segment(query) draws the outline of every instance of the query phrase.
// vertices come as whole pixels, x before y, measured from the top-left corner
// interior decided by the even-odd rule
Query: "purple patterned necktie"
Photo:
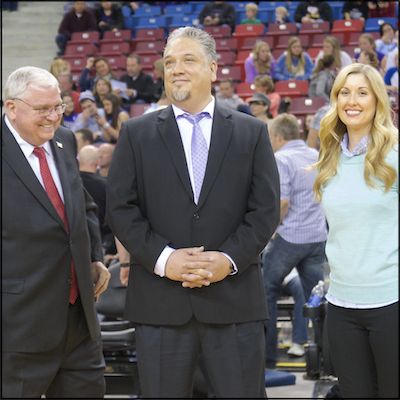
[[[192,169],[193,173],[195,190],[194,189],[194,198],[197,205],[200,193],[204,177],[207,163],[208,155],[208,146],[199,124],[200,120],[205,117],[210,117],[210,114],[207,112],[202,112],[198,114],[192,115],[186,113],[181,116],[190,122],[193,126],[192,132],[191,147]]]

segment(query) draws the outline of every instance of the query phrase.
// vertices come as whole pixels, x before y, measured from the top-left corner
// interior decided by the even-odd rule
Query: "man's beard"
[[[179,102],[187,100],[190,96],[190,91],[186,89],[173,89],[171,95],[174,100]]]

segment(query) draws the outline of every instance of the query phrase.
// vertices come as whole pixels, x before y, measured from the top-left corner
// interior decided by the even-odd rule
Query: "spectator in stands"
[[[164,91],[164,67],[163,60],[164,59],[160,58],[153,63],[153,82],[154,100],[158,100],[161,98],[162,94]]]
[[[107,141],[111,143],[115,143],[118,139],[121,126],[122,122],[123,122],[129,119],[129,114],[121,108],[121,99],[116,95],[112,93],[108,93],[103,97],[102,104],[103,108],[105,112],[105,122],[101,119],[99,119],[99,123],[102,124],[104,131],[104,136]]]
[[[269,113],[270,102],[269,98],[265,94],[261,93],[255,93],[251,98],[247,100],[249,104],[250,108],[251,114],[262,121],[266,124],[273,118],[270,112]]]
[[[378,59],[379,64],[380,63],[384,56],[384,54],[376,50],[376,46],[374,37],[369,33],[362,33],[359,37],[358,43],[359,45],[360,52],[356,53],[355,54],[355,59],[357,62],[361,51],[371,51],[375,52]]]
[[[314,66],[310,57],[303,49],[299,38],[292,36],[288,42],[288,50],[286,51],[280,56],[275,65],[273,78],[276,80],[287,80],[291,79],[300,80],[308,80],[310,77]]]
[[[103,143],[107,141],[105,138],[103,124],[105,123],[104,119],[105,115],[104,109],[100,108],[97,108],[96,104],[95,99],[91,91],[85,91],[80,94],[79,99],[82,111],[78,116],[75,121],[73,125],[73,131],[75,132],[84,128],[90,129],[93,133],[93,138],[95,143]],[[104,123],[100,124],[99,119]]]
[[[79,152],[80,149],[85,146],[93,144],[94,140],[93,136],[93,132],[89,129],[83,128],[74,132],[77,144],[77,151]]]
[[[369,18],[390,17],[395,17],[395,1],[383,1],[377,0],[379,1],[368,1],[369,14],[368,15]]]
[[[103,78],[109,80],[116,79],[112,72],[111,67],[105,57],[100,56],[95,58],[93,57],[88,57],[87,59],[85,68],[82,71],[79,80],[79,86],[81,91],[93,90],[94,84],[99,78]],[[95,76],[90,76],[95,72]]]
[[[235,95],[235,90],[233,82],[231,79],[228,78],[221,81],[219,85],[219,91],[216,96],[219,104],[225,105],[229,108],[236,110],[239,105],[246,104],[236,93]]]
[[[328,2],[324,1],[316,1],[313,0],[309,1],[300,2],[296,8],[294,20],[298,23],[307,23],[327,21],[331,23],[333,21],[333,17],[332,10]]]
[[[288,11],[286,7],[282,6],[278,6],[275,10],[275,20],[274,22],[278,24],[285,24],[289,22],[290,22],[289,12]]]
[[[71,10],[64,14],[58,30],[58,33],[55,39],[57,45],[59,49],[57,55],[62,55],[64,54],[67,41],[70,40],[73,32],[79,32],[96,31],[97,29],[96,19],[92,11],[86,7],[85,1],[75,1]]]
[[[109,80],[108,80],[104,78],[98,78],[94,85],[93,91],[94,99],[95,97],[97,107],[102,108],[103,106],[103,100],[106,94],[112,93],[112,86]]]
[[[386,85],[387,90],[393,93],[394,94],[398,94],[399,89],[398,76],[398,56],[396,56],[395,58],[394,56],[394,61],[395,65],[387,70],[384,76],[384,81]],[[398,49],[396,49],[397,54],[398,53]]]
[[[74,84],[72,76],[73,75],[69,72],[63,72],[58,75],[57,79],[59,83],[60,90],[63,92],[69,92],[72,98],[74,106],[74,110],[77,114],[81,112],[81,110],[79,102],[79,97],[80,93],[76,90],[74,90],[75,85]]]
[[[107,177],[113,154],[115,148],[115,144],[106,143],[104,143],[99,146],[98,174],[104,177]]]
[[[97,26],[100,33],[101,39],[104,35],[104,32],[109,31],[116,31],[124,28],[124,24],[123,15],[119,5],[115,2],[109,1],[100,1],[100,5],[95,11]]]
[[[355,1],[354,0],[350,1],[345,1],[343,5],[343,19],[346,20],[358,20],[358,19],[362,20],[366,20],[368,17],[368,13],[369,11],[367,2],[363,0],[359,1]]]
[[[299,124],[301,132],[301,139],[305,141],[307,141],[308,135],[310,130],[311,124],[313,120],[314,116],[314,114],[307,114],[303,120],[303,124]]]
[[[358,62],[362,64],[370,65],[379,70],[379,62],[376,53],[372,51],[366,50],[362,50],[358,58]]]
[[[132,53],[127,57],[126,64],[126,74],[122,76],[119,80],[127,84],[127,89],[126,93],[129,98],[128,100],[123,98],[123,102],[126,104],[143,103],[151,103],[154,98],[154,86],[153,81],[150,75],[146,74],[142,71],[141,60],[139,55]],[[119,90],[115,90],[115,94],[119,94]]]
[[[334,36],[326,36],[323,41],[323,48],[317,56],[315,61],[316,63],[325,55],[333,55],[335,60],[335,67],[337,71],[353,62],[349,54],[342,50],[341,51],[339,40]]]
[[[269,123],[269,132],[272,146],[275,153],[280,179],[281,211],[281,222],[272,238],[265,248],[263,255],[263,275],[270,317],[267,323],[267,331],[266,340],[267,344],[266,361],[267,368],[274,368],[276,360],[277,339],[276,328],[277,302],[283,279],[296,266],[302,283],[305,298],[308,298],[314,285],[323,278],[323,265],[325,261],[325,243],[327,235],[327,229],[323,212],[319,204],[314,200],[313,187],[316,173],[306,168],[318,161],[318,152],[308,147],[300,137],[300,131],[298,122],[295,116],[288,114],[280,114]],[[300,351],[307,338],[303,335],[298,346],[294,346],[294,352]]]
[[[254,3],[249,3],[245,5],[246,14],[246,18],[242,19],[243,20],[239,23],[242,24],[262,24],[261,20],[257,18],[258,10],[258,5]]]
[[[257,75],[254,80],[254,91],[258,93],[263,93],[268,97],[270,101],[270,105],[269,110],[272,116],[274,117],[278,114],[279,106],[281,101],[281,97],[279,93],[274,92],[274,83],[271,77],[267,75]]]
[[[383,79],[376,69],[368,65],[355,63],[346,67],[339,72],[332,89],[330,109],[321,122],[319,160],[314,166],[318,172],[315,182],[314,191],[324,210],[329,228],[326,252],[330,268],[329,287],[326,297],[328,301],[327,320],[327,333],[332,366],[339,381],[340,391],[343,398],[399,398],[399,327],[398,292],[399,284],[398,204],[399,144],[398,130],[393,124],[389,99]]]
[[[334,65],[335,61],[333,55],[326,54],[321,58],[318,61],[315,67],[311,76],[309,87],[309,96],[312,97],[316,96],[324,98],[328,104],[330,98],[330,94],[336,75],[336,69]]]
[[[74,111],[74,105],[71,92],[66,91],[62,91],[61,94],[62,101],[66,106],[65,111],[64,111],[61,124],[66,127],[72,130],[75,121],[78,115],[79,114]]]
[[[381,63],[381,71],[383,75],[385,74],[388,69],[394,66],[395,60],[394,62],[394,57],[398,57],[398,29],[395,34],[395,42],[397,43],[397,47],[389,52],[389,53],[382,58]]]
[[[60,57],[55,57],[52,62],[49,69],[49,72],[58,79],[59,75],[65,73],[70,73],[71,71],[71,67],[70,63],[66,60],[65,60]]]
[[[379,52],[385,55],[389,54],[388,53],[396,48],[398,44],[395,40],[395,31],[393,27],[390,23],[383,23],[380,27],[380,38],[375,40],[376,50]]]
[[[319,136],[320,122],[330,108],[330,103],[328,103],[318,109],[314,116],[311,120],[309,129],[306,141],[308,146],[317,150],[319,150]]]
[[[249,83],[253,83],[256,76],[259,75],[270,75],[270,77],[273,72],[274,66],[274,60],[268,43],[260,40],[257,40],[255,44],[252,51],[249,56],[245,61],[244,67],[245,69],[245,81]]]
[[[212,2],[207,2],[204,6],[199,15],[199,21],[201,25],[206,26],[217,26],[226,24],[230,26],[232,33],[235,29],[236,15],[235,10],[233,6],[227,2],[221,1],[214,1]]]

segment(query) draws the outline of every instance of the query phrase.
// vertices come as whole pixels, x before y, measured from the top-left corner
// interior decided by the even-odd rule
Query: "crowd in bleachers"
[[[55,41],[60,49],[49,70],[59,80],[66,109],[62,123],[79,135],[91,136],[88,143],[98,147],[105,143],[113,145],[117,142],[122,121],[167,106],[169,102],[163,90],[163,65],[162,54],[167,36],[174,28],[190,25],[203,28],[215,38],[219,60],[217,78],[213,90],[217,100],[227,106],[252,115],[268,124],[279,114],[288,112],[296,116],[303,138],[310,147],[318,148],[319,122],[328,109],[330,91],[337,72],[343,67],[353,62],[370,64],[379,70],[393,99],[393,108],[397,109],[398,77],[398,6],[396,2],[384,1],[344,1],[331,3],[322,1],[240,2],[141,2],[77,1],[66,3]]]

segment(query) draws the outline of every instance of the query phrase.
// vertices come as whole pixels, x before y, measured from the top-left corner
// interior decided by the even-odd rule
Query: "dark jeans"
[[[334,370],[339,380],[340,392],[344,398],[399,398],[399,354],[398,303],[383,307],[368,309],[355,309],[339,307],[328,303],[327,322],[327,329],[330,355]]]
[[[321,242],[306,244],[296,244],[288,242],[282,238],[278,233],[269,243],[263,253],[263,275],[267,301],[270,317],[267,323],[266,348],[266,364],[267,368],[274,368],[277,357],[277,329],[276,325],[277,315],[277,301],[280,294],[283,280],[286,275],[295,267],[297,268],[301,282],[305,299],[309,298],[312,288],[316,285],[318,281],[323,279],[323,265],[325,261],[325,242]]]
[[[59,49],[59,55],[63,55],[65,51],[66,44],[69,39],[70,38],[63,34],[57,34],[55,40],[56,43]]]

